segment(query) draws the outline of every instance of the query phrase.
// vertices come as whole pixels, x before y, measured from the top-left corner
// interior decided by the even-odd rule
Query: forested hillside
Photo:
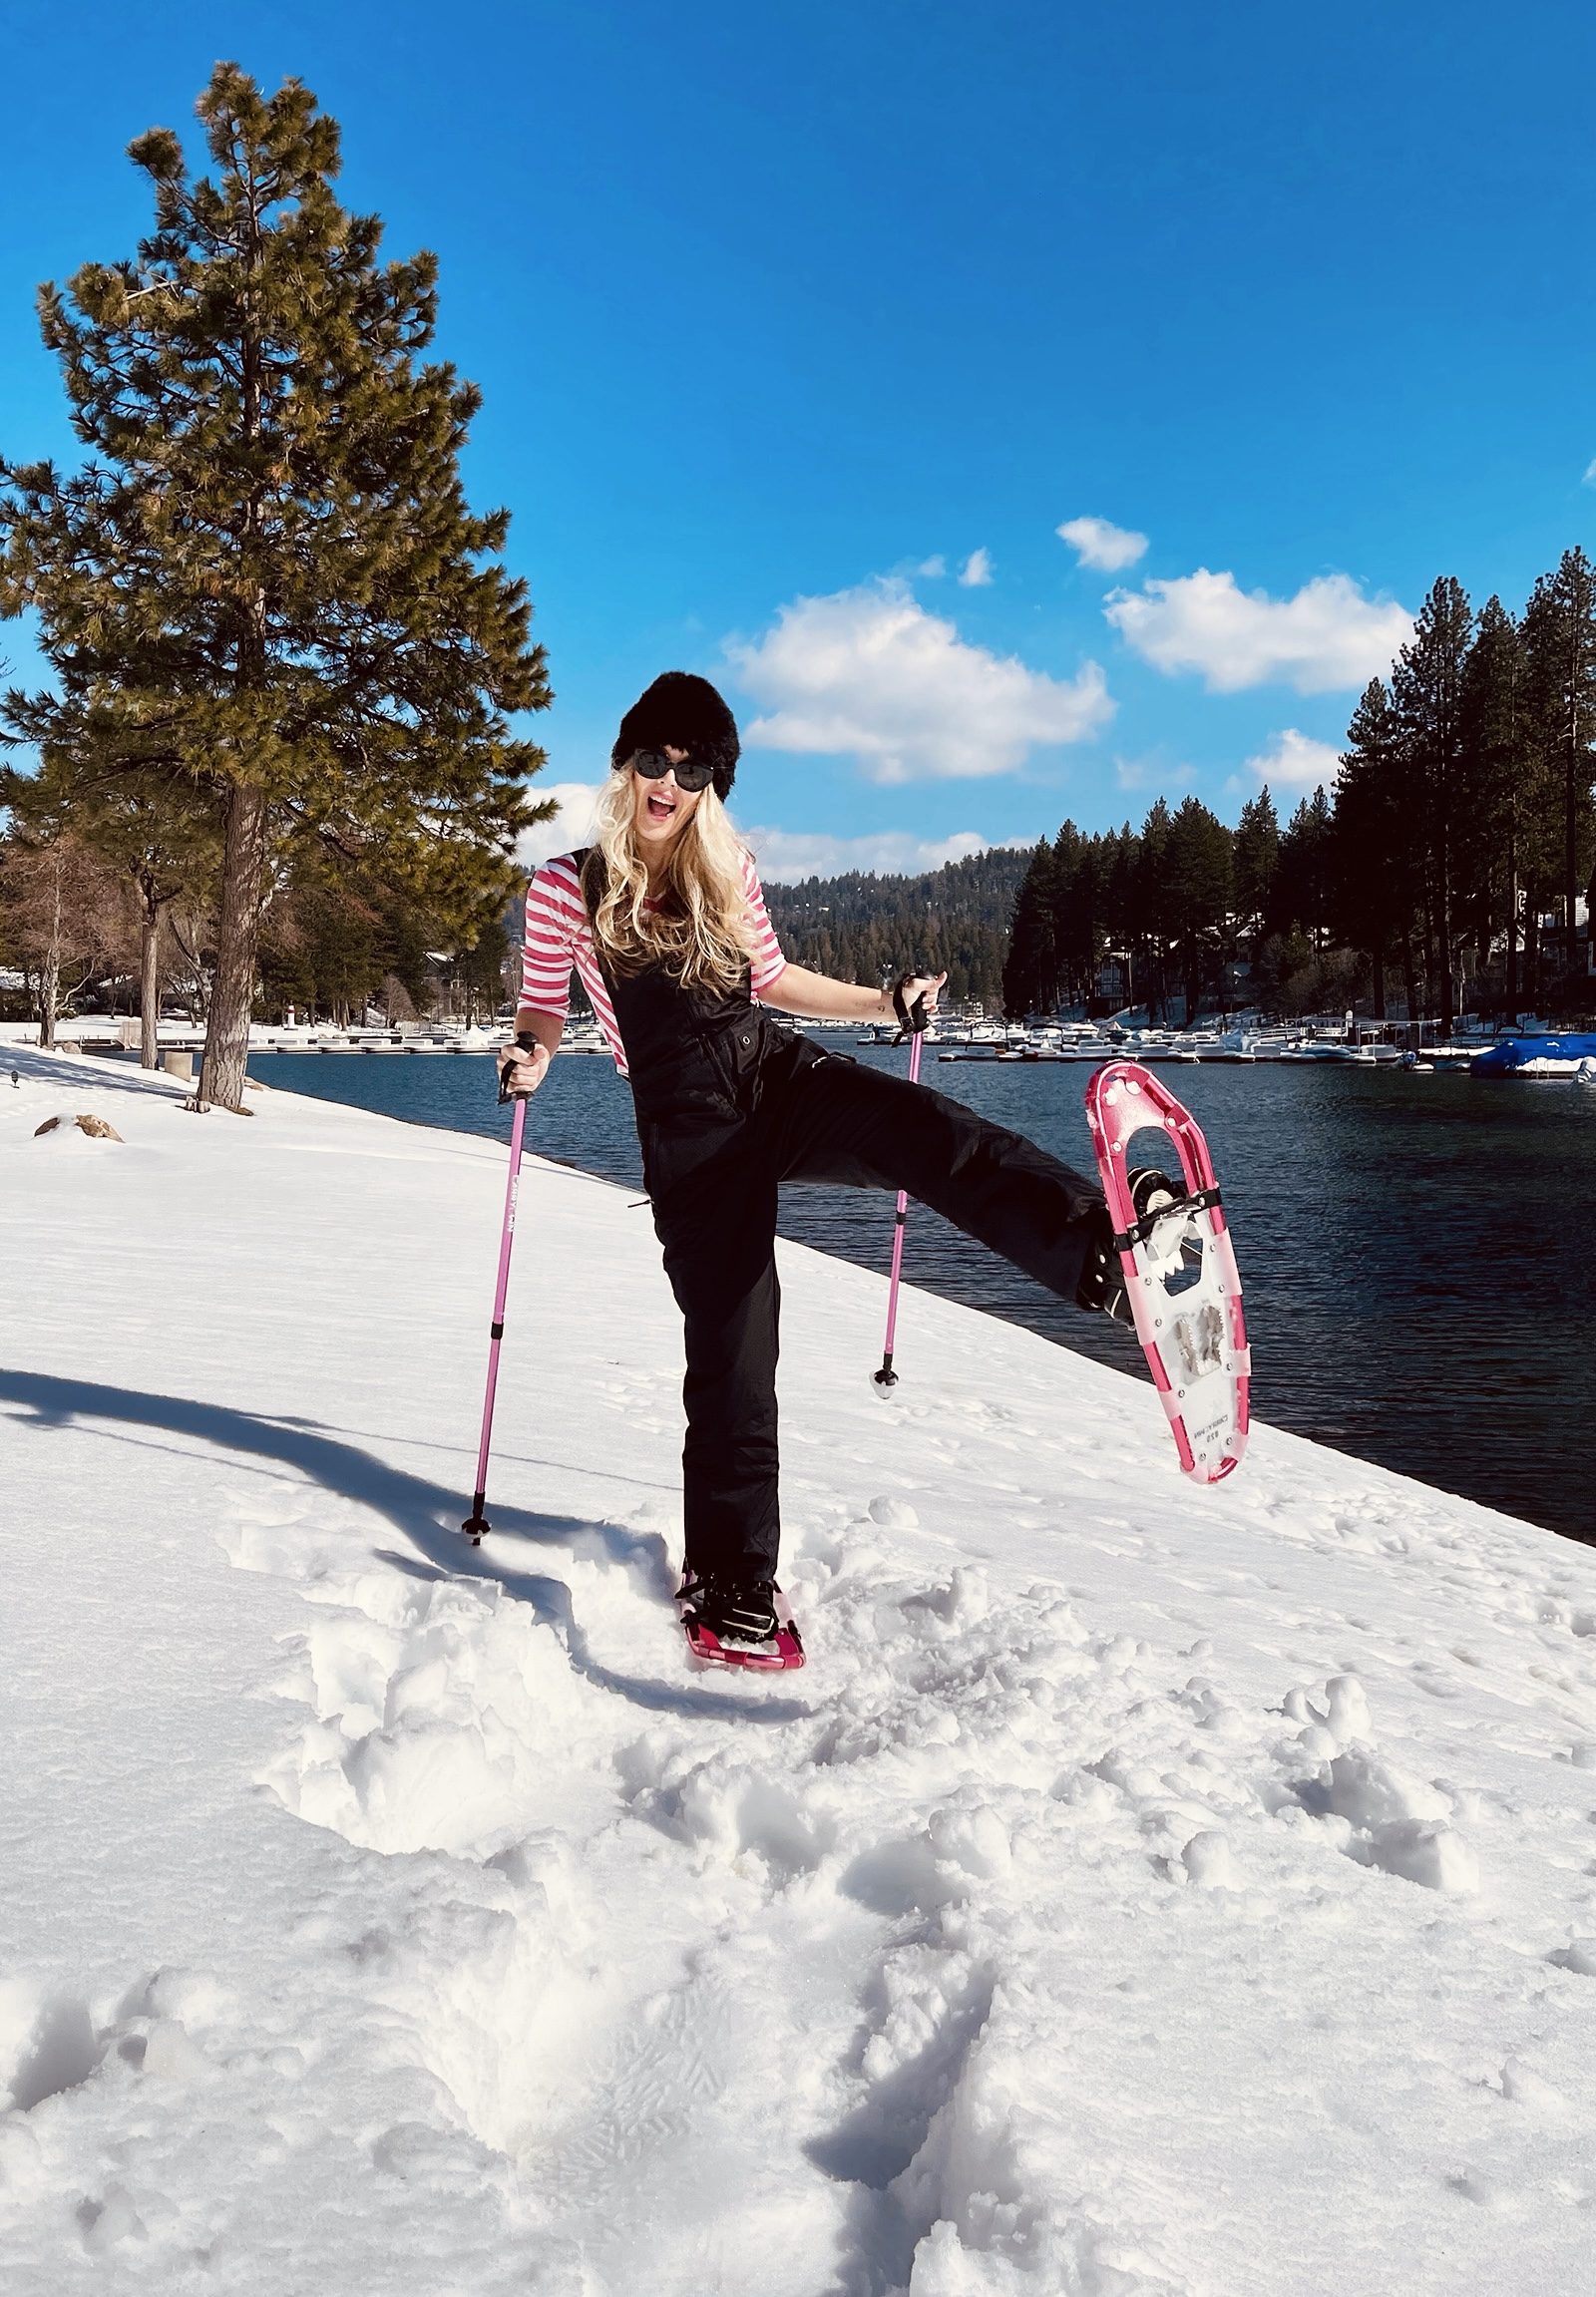
[[[1493,595],[1477,613],[1455,578],[1435,581],[1388,680],[1373,679],[1354,710],[1334,787],[1303,798],[1283,825],[1267,787],[1243,807],[1234,832],[1191,795],[1172,811],[1160,797],[1140,827],[1084,836],[1070,821],[1033,851],[1015,906],[1002,999],[1010,1015],[1074,1004],[1143,1001],[1160,1016],[1180,994],[1187,1013],[1242,1002],[1289,1014],[1353,1005],[1449,1022],[1465,1008],[1512,1017],[1524,1006],[1573,1021],[1596,1003],[1589,916],[1596,899],[1596,567],[1576,548],[1538,581],[1517,619]]]
[[[874,983],[912,969],[949,972],[947,996],[954,1001],[977,997],[996,1009],[1000,999],[1008,931],[1016,895],[1031,859],[1030,849],[998,847],[916,878],[855,872],[831,879],[813,878],[795,886],[768,883],[763,887],[771,922],[790,960],[847,980]]]

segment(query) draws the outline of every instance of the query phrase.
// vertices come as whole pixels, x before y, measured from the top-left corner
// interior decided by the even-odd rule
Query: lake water
[[[1160,1071],[1204,1127],[1222,1183],[1245,1288],[1257,1417],[1596,1544],[1596,1091],[1563,1081],[1489,1083],[1451,1075],[1258,1063],[1257,1067],[1185,1066]],[[262,1054],[249,1064],[264,1082],[430,1124],[509,1138],[510,1111],[496,1105],[494,1063],[485,1056]],[[1101,1318],[1082,1316],[922,1208],[910,1209],[905,1276],[926,1289],[1004,1318],[1121,1369],[1142,1367],[1135,1340]],[[604,1056],[561,1055],[529,1112],[528,1146],[638,1191],[640,1167],[628,1089]],[[943,1064],[928,1049],[924,1079],[1089,1173],[1094,1169],[1083,1109],[1086,1065]],[[892,1200],[870,1193],[804,1186],[783,1192],[781,1233],[885,1273],[892,1246]],[[913,1311],[899,1318],[897,1368],[912,1379],[916,1362]],[[859,1048],[859,1060],[904,1073],[907,1050]]]

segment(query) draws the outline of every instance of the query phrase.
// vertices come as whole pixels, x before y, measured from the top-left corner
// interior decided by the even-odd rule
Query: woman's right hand
[[[550,1066],[551,1056],[547,1046],[523,1035],[510,1046],[499,1070],[501,1100],[528,1098],[540,1088]]]

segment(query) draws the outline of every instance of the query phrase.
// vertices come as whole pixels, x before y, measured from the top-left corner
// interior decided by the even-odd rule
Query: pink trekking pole
[[[460,1527],[474,1546],[480,1546],[483,1537],[492,1527],[484,1511],[496,1389],[514,1232],[527,1105],[526,1094],[508,1095],[501,1089],[501,1099],[515,1098],[508,1178],[490,1343],[490,1349],[473,1511]]]
[[[908,1201],[907,1191],[900,1189],[897,1201],[888,1311],[882,1365],[873,1375],[875,1383],[885,1388],[897,1384],[898,1376],[893,1367],[896,1324]],[[910,1034],[909,1081],[918,1084],[924,1035],[928,1022],[923,994],[906,1013],[900,991],[894,991],[904,1025]]]

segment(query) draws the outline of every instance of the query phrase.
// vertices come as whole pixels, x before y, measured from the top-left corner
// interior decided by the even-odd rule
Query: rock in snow
[[[1596,1557],[1568,1542],[1263,1427],[1242,1472],[1212,1492],[1181,1482],[1152,1388],[973,1313],[907,1295],[891,1395],[873,1389],[885,1286],[852,1268],[783,1246],[786,1578],[812,1659],[803,1675],[744,1683],[688,1673],[667,1596],[678,1548],[679,1333],[646,1218],[602,1183],[535,1164],[523,1184],[486,1547],[473,1554],[455,1528],[468,1507],[505,1161],[495,1144],[266,1093],[251,1125],[186,1113],[172,1080],[16,1049],[23,1086],[0,1103],[0,1428],[8,1777],[0,1867],[0,2278],[8,2289],[583,2297],[1345,2297],[1596,2289]],[[59,1155],[33,1129],[68,1094],[122,1134],[117,1155]]]

